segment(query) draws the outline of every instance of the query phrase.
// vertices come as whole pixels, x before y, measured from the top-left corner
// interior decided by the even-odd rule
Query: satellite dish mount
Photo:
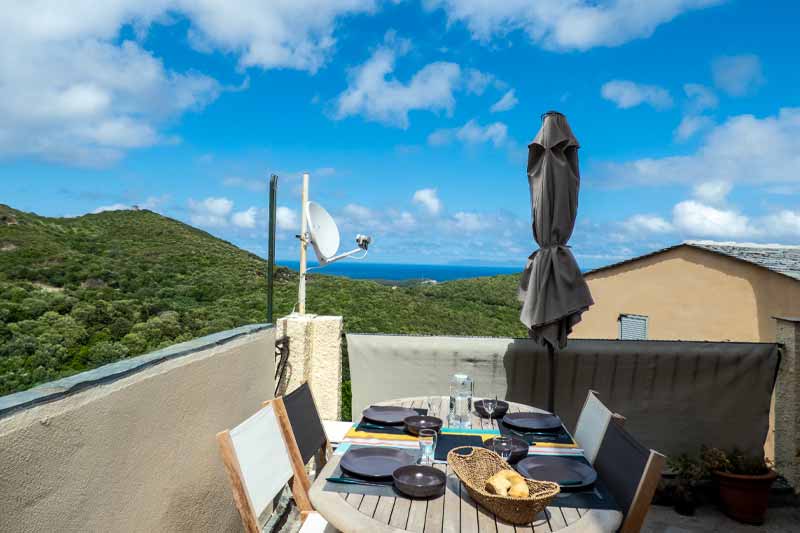
[[[358,234],[355,239],[357,247],[347,252],[338,253],[340,242],[340,234],[334,218],[319,204],[308,200],[308,188],[309,174],[304,172],[302,188],[302,210],[301,233],[298,237],[301,243],[300,264],[300,279],[298,293],[298,313],[305,314],[305,292],[307,265],[307,247],[309,243],[313,246],[320,268],[332,263],[359,253],[363,253],[358,259],[365,257],[371,240],[369,236]]]

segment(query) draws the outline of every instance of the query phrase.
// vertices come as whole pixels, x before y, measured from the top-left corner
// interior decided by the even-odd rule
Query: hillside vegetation
[[[266,261],[200,230],[149,211],[116,211],[71,218],[46,218],[0,205],[0,395],[22,390],[47,381],[197,337],[266,319]],[[371,332],[474,335],[524,335],[516,299],[517,276],[500,276],[449,282],[444,284],[393,288],[376,282],[315,274],[308,277],[307,310],[314,313],[343,315],[347,332]],[[296,301],[297,273],[278,266],[276,270],[275,317],[290,313]]]

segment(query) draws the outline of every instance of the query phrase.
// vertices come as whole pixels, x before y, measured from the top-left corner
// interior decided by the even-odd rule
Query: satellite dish
[[[332,216],[318,203],[310,201],[306,205],[306,217],[309,228],[309,238],[321,267],[327,264],[363,251],[365,254],[371,241],[369,237],[357,234],[356,241],[359,248],[337,255],[340,243],[340,234],[337,226]]]
[[[332,258],[337,252],[340,245],[340,234],[337,226],[333,218],[322,206],[315,202],[309,201],[307,205],[307,219],[311,241],[316,254],[321,263],[325,262],[326,258]]]

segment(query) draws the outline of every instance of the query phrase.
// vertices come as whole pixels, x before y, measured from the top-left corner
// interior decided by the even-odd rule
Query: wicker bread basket
[[[505,469],[513,469],[498,454],[484,448],[467,446],[452,449],[448,454],[447,461],[467,489],[473,500],[503,520],[516,525],[530,524],[539,513],[543,511],[560,491],[558,483],[525,479],[530,491],[529,498],[516,498],[491,494],[485,490],[486,480],[499,471]],[[461,455],[459,451],[468,453]]]

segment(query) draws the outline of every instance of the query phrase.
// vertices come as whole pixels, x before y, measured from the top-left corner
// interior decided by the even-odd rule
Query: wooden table
[[[427,500],[413,500],[401,497],[389,497],[327,491],[323,490],[325,479],[333,474],[342,456],[334,455],[317,477],[310,490],[310,498],[313,505],[333,526],[343,533],[399,533],[403,532],[434,533],[548,533],[558,531],[562,533],[612,532],[618,529],[622,521],[622,514],[617,511],[549,507],[531,524],[524,526],[514,526],[504,522],[475,504],[464,487],[448,465],[440,464],[434,465],[448,474],[446,493],[437,499]],[[431,415],[446,419],[449,399],[445,397],[434,397]],[[396,405],[421,408],[426,406],[425,398],[409,398],[382,402],[383,405]],[[483,419],[473,414],[473,428],[497,429],[496,421]],[[536,412],[541,410],[521,404],[510,403],[509,412],[531,411]]]

